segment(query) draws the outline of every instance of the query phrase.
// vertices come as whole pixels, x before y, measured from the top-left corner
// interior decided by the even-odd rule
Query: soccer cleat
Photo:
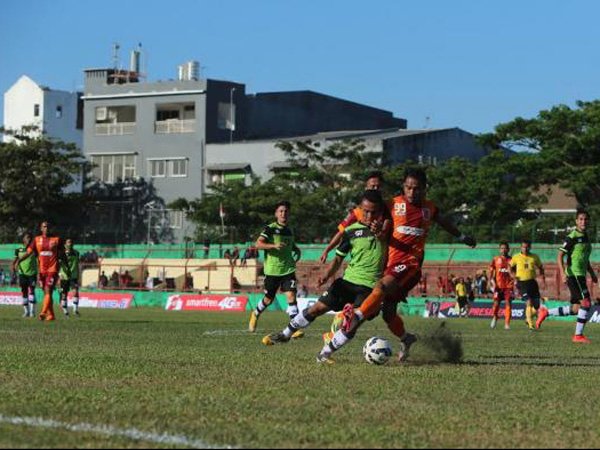
[[[298,339],[303,338],[305,334],[303,330],[297,330],[291,335],[292,339]]]
[[[545,307],[539,308],[538,317],[535,325],[537,330],[540,328],[543,321],[548,317],[549,313],[548,309]]]
[[[495,317],[493,317],[491,322],[490,324],[490,328],[494,329],[496,328],[497,318]]]
[[[316,358],[317,362],[317,363],[325,365],[331,365],[335,364],[335,360],[330,356],[332,355],[325,355],[321,353],[319,353]]]
[[[264,345],[269,346],[274,345],[278,343],[285,343],[289,341],[289,337],[288,339],[283,333],[273,333],[263,337],[262,341],[261,341]]]
[[[76,317],[80,317],[81,316],[79,310],[74,310],[74,314]]]
[[[322,338],[325,345],[328,345],[331,341],[333,339],[334,333],[331,331],[322,334]]]
[[[572,338],[572,342],[575,343],[587,344],[591,344],[591,342],[586,336],[582,335],[574,335]]]
[[[358,321],[355,313],[353,304],[349,303],[343,307],[342,313],[344,318],[341,327],[344,332],[350,332],[355,325]]]
[[[46,314],[40,313],[38,317],[40,321],[44,321],[46,318]]]
[[[256,311],[252,311],[250,317],[248,330],[253,333],[254,332],[256,331],[258,317],[255,312]]]
[[[400,349],[398,356],[398,362],[405,362],[409,355],[409,351],[411,347],[417,340],[416,335],[410,333],[406,333],[403,339],[401,340]]]

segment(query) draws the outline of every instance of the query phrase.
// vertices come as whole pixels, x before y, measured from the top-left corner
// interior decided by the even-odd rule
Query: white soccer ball
[[[382,365],[386,363],[392,355],[392,349],[389,341],[383,338],[379,337],[370,337],[366,342],[363,348],[363,353],[364,357],[368,363],[378,365]]]

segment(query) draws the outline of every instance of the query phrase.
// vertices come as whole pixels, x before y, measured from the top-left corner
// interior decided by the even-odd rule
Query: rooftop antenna
[[[423,128],[425,129],[429,129],[431,117],[430,116],[426,116],[425,119],[425,123]]]
[[[113,45],[113,67],[116,71],[118,69],[119,63],[119,56],[120,44],[116,42]]]

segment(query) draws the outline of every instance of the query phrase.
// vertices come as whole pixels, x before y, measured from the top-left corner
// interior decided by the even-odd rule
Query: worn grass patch
[[[304,339],[268,348],[260,344],[261,336],[284,327],[286,319],[283,313],[266,313],[259,322],[259,331],[254,336],[246,332],[247,314],[166,312],[155,308],[124,311],[83,310],[83,317],[49,324],[21,319],[19,308],[1,307],[0,312],[0,415],[6,417],[33,417],[73,424],[82,423],[182,436],[214,446],[331,448],[390,447],[452,447],[456,448],[525,447],[600,447],[600,420],[591,384],[600,374],[600,330],[596,324],[588,325],[592,346],[574,346],[570,341],[574,324],[548,321],[540,332],[530,333],[521,321],[513,322],[513,330],[490,329],[488,320],[454,319],[441,328],[439,321],[409,317],[406,321],[409,329],[421,338],[412,348],[410,362],[371,366],[362,359],[362,345],[371,335],[386,337],[397,350],[396,340],[378,318],[361,328],[355,341],[338,354],[336,366],[318,366],[314,359],[321,346],[321,333],[329,328],[328,318],[319,318]],[[168,445],[133,439],[66,430],[0,423],[0,447],[164,447]]]

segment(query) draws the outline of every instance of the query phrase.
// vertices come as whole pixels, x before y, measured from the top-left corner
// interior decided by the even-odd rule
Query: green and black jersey
[[[61,261],[59,275],[61,280],[78,280],[79,276],[79,264],[80,256],[79,252],[73,249],[69,252],[65,252],[63,261]]]
[[[285,243],[284,247],[278,250],[275,249],[265,250],[265,255],[264,272],[266,276],[284,276],[295,272],[296,268],[296,261],[294,257],[295,242],[292,230],[287,226],[283,226],[274,221],[265,227],[259,236],[264,238],[268,244],[272,244]]]
[[[35,255],[32,253],[28,253],[27,248],[25,247],[21,247],[15,250],[15,257],[20,258],[24,256],[28,256],[18,264],[17,271],[18,275],[27,276],[37,276],[37,263]]]
[[[370,228],[358,222],[356,222],[345,229],[342,241],[336,251],[337,256],[345,257],[350,253],[351,259],[344,273],[343,279],[357,285],[373,288],[382,275],[386,247],[382,241],[375,237],[371,231]]]
[[[568,257],[566,272],[567,276],[585,277],[587,272],[588,267],[591,254],[592,248],[588,235],[575,230],[568,235],[565,241],[559,250],[565,253]]]

